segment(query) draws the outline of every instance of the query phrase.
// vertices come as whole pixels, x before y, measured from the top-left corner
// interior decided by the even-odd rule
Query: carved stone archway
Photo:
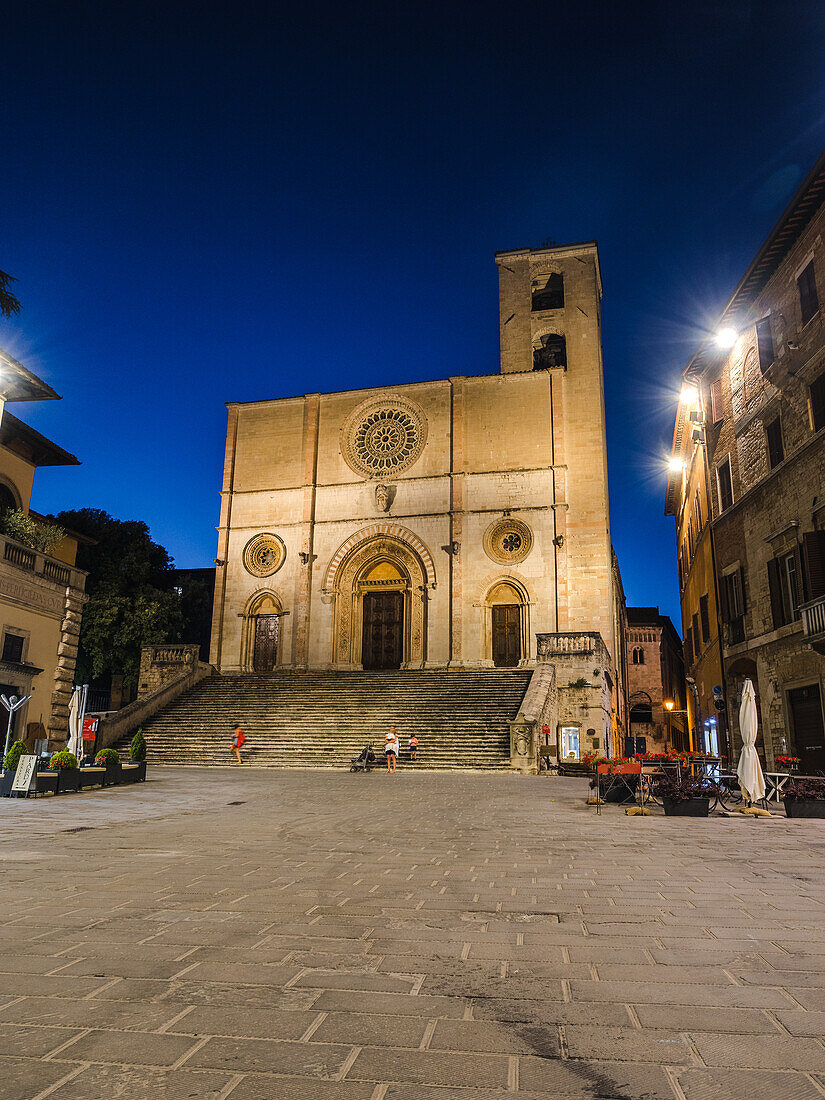
[[[529,661],[530,649],[529,596],[525,587],[511,575],[504,575],[497,578],[494,583],[487,588],[484,599],[484,610],[483,659],[485,664],[497,664],[494,643],[494,610],[497,605],[509,605],[518,609],[516,627],[518,651],[516,666],[523,666]]]
[[[395,533],[371,533],[369,528],[362,538],[349,539],[333,558],[327,573],[328,585],[324,587],[334,602],[332,656],[334,668],[362,668],[363,632],[363,601],[366,593],[390,588],[401,593],[403,602],[402,668],[423,668],[426,655],[426,616],[428,587],[434,583],[434,574],[411,543]],[[382,562],[391,567],[393,579],[372,579]],[[426,548],[416,539],[417,543],[424,549],[431,564],[432,560]]]
[[[283,627],[283,618],[288,612],[283,611],[282,601],[274,590],[265,588],[257,591],[249,598],[242,614],[242,622],[240,666],[243,671],[253,671],[257,620],[259,616],[277,616],[280,621],[280,626]],[[277,665],[284,664],[285,639],[283,629],[281,629],[278,647]]]

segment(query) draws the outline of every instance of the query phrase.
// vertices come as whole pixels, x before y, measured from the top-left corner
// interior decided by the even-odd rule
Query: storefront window
[[[560,731],[561,755],[561,760],[577,760],[580,756],[580,727],[570,726],[572,727],[562,727]]]

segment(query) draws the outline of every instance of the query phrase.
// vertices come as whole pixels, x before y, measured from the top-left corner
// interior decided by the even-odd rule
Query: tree
[[[95,680],[108,674],[122,674],[127,685],[134,687],[138,678],[141,647],[179,640],[183,622],[179,598],[175,591],[171,560],[165,548],[152,541],[145,522],[118,520],[99,508],[61,512],[53,519],[69,531],[87,536],[93,543],[79,542],[77,566],[89,572],[86,589],[90,598],[84,609],[78,654],[77,675],[80,681]]]
[[[14,277],[0,270],[0,315],[6,317],[10,317],[20,312],[21,308],[21,304],[10,288],[10,283],[17,281]]]

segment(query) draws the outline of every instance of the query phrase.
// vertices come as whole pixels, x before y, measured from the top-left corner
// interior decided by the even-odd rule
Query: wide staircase
[[[245,764],[270,767],[345,767],[369,741],[373,742],[377,766],[383,766],[384,736],[390,724],[396,725],[401,742],[400,765],[409,766],[408,739],[414,732],[420,741],[416,768],[458,769],[463,768],[491,769],[506,767],[509,761],[509,720],[517,716],[531,676],[531,671],[492,670],[412,670],[368,672],[285,672],[212,677],[202,681],[144,726],[150,764],[189,765],[230,764],[231,731],[239,724],[248,736],[243,755]]]

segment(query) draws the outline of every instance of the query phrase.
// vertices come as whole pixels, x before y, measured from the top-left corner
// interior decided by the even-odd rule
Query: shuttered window
[[[810,385],[810,396],[812,421],[814,432],[818,431],[825,426],[825,373],[823,373]]]
[[[722,381],[719,377],[711,383],[710,391],[711,405],[712,423],[716,424],[723,420],[724,417],[722,395]]]
[[[806,325],[815,315],[819,309],[813,259],[811,260],[797,278],[800,301],[802,326]]]
[[[700,648],[699,615],[695,612],[692,617],[692,633],[695,646],[698,655]]]
[[[812,600],[825,596],[825,531],[817,530],[803,534],[803,556],[807,598]]]
[[[733,502],[733,494],[730,459],[726,459],[717,469],[717,475],[719,498],[719,504],[720,512],[725,510],[731,506]]]
[[[707,643],[710,639],[709,601],[707,594],[700,597],[700,614],[702,630],[702,639],[703,643]]]
[[[760,370],[764,372],[770,367],[774,360],[775,356],[770,315],[757,322],[756,327]]]
[[[692,637],[692,630],[689,625],[685,631],[684,648],[685,661],[688,666],[692,665],[694,659]]]
[[[771,469],[775,468],[784,458],[784,446],[780,419],[778,416],[765,426],[766,440],[769,463]]]
[[[768,574],[772,616],[774,628],[794,622],[800,617],[799,606],[801,602],[801,564],[798,549],[792,552],[780,555],[768,561]]]
[[[731,645],[744,641],[745,636],[744,625],[744,616],[746,608],[744,571],[741,566],[736,572],[723,576],[720,588],[721,612],[723,621],[728,625],[728,639]]]

